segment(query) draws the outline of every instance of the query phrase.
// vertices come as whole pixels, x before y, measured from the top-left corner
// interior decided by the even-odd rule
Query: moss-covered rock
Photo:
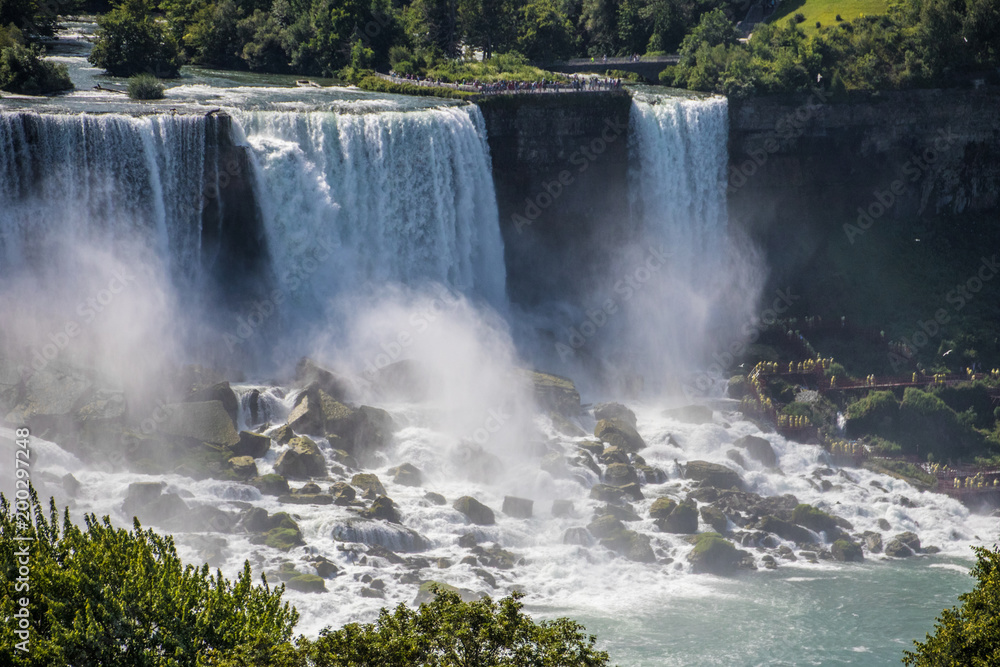
[[[602,502],[619,503],[623,500],[624,493],[620,488],[604,484],[595,484],[591,489],[589,494],[591,498]]]
[[[707,524],[711,526],[715,532],[723,534],[727,532],[728,520],[724,513],[715,507],[706,506],[701,508],[699,512],[702,520]]]
[[[700,482],[702,486],[710,486],[720,489],[743,488],[743,482],[738,473],[730,468],[722,465],[699,460],[690,461],[683,466],[684,477]]]
[[[465,602],[473,602],[479,599],[480,595],[471,590],[457,587],[452,585],[437,581],[426,581],[420,585],[417,595],[413,602],[414,605],[419,605],[433,601],[435,597],[435,590],[439,589],[457,594]]]
[[[308,437],[302,436],[292,439],[289,443],[289,448],[280,455],[274,466],[276,472],[288,478],[301,479],[312,477],[323,477],[327,476],[326,462],[317,444]]]
[[[641,475],[642,479],[641,481],[647,484],[660,484],[666,482],[667,478],[666,474],[658,468],[644,464],[635,465],[636,472]]]
[[[650,517],[654,519],[662,519],[667,517],[674,509],[677,505],[677,503],[674,499],[667,497],[662,497],[655,499],[651,506],[649,512]]]
[[[619,419],[603,419],[595,425],[594,436],[612,446],[617,447],[628,452],[636,452],[646,447],[645,442],[633,426]]]
[[[634,430],[637,426],[637,420],[634,412],[622,404],[616,403],[599,403],[594,408],[594,416],[598,421],[608,419],[617,419],[629,424]]]
[[[334,500],[335,504],[342,505],[350,505],[356,498],[356,491],[352,486],[344,482],[337,482],[330,487],[330,493]]]
[[[265,535],[264,543],[268,546],[279,550],[286,551],[305,544],[297,523],[286,512],[278,512],[270,517],[268,525],[271,526]]]
[[[260,490],[262,494],[269,495],[276,495],[278,496],[288,494],[290,491],[288,483],[286,479],[280,475],[272,473],[250,479],[250,484]]]
[[[603,443],[595,441],[585,441],[577,444],[577,447],[586,451],[593,456],[598,457],[603,453],[605,446]]]
[[[445,505],[447,502],[446,498],[442,495],[438,493],[434,492],[428,492],[424,494],[424,498],[433,504],[438,505]]]
[[[812,533],[801,526],[795,524],[770,515],[766,515],[757,522],[757,529],[774,534],[783,539],[788,540],[800,545],[814,542],[815,538]]]
[[[609,514],[605,514],[596,518],[588,524],[587,528],[595,538],[602,540],[615,537],[626,530],[624,524],[617,518]]]
[[[540,407],[557,412],[568,417],[576,417],[581,411],[580,396],[572,380],[554,375],[530,370],[521,370],[522,374],[532,386],[534,397]]]
[[[648,536],[632,531],[627,531],[628,535],[628,542],[622,554],[626,559],[636,562],[649,563],[655,562],[656,558],[650,544],[650,540]]]
[[[249,480],[258,476],[258,472],[256,464],[254,460],[251,456],[235,456],[229,460],[229,466],[236,478],[243,480]]]
[[[384,520],[393,523],[401,523],[401,518],[394,502],[389,498],[385,496],[379,496],[373,501],[371,506],[364,512],[364,516],[374,519]]]
[[[804,526],[816,532],[835,533],[838,527],[836,519],[831,515],[808,504],[798,504],[793,511],[792,521],[797,524]]]
[[[353,476],[351,482],[352,485],[362,490],[364,496],[373,498],[377,496],[383,496],[387,495],[386,491],[376,474],[371,473],[358,473]]]
[[[661,531],[678,534],[692,534],[697,532],[698,524],[698,511],[694,504],[685,501],[676,505],[670,513],[665,517],[656,520],[656,525]]]
[[[233,447],[239,443],[240,438],[235,428],[234,422],[225,409],[221,401],[214,400],[202,402],[181,403],[165,406],[164,411],[165,417],[159,425],[158,431],[163,434],[226,447]]]
[[[347,400],[351,387],[351,381],[346,378],[324,368],[308,357],[303,357],[296,366],[296,383],[300,386],[315,386],[338,401]]]
[[[688,560],[692,565],[692,571],[696,573],[706,573],[726,576],[735,573],[738,568],[743,557],[743,552],[739,551],[733,544],[717,533],[701,533],[698,537],[693,550],[688,554]]]
[[[629,465],[622,463],[614,463],[607,466],[605,473],[605,481],[610,485],[622,487],[627,484],[638,482],[638,477],[634,468]]]
[[[239,402],[235,393],[227,380],[216,384],[195,386],[185,399],[185,402],[200,402],[219,401],[228,415],[233,424],[237,423],[238,417]]]
[[[831,547],[831,552],[835,560],[842,562],[862,562],[864,558],[863,552],[861,546],[851,540],[843,539],[839,539],[834,542]]]
[[[479,525],[491,525],[495,524],[495,517],[494,513],[491,509],[474,498],[467,496],[463,496],[454,501],[453,508],[465,515],[472,523]]]
[[[326,588],[324,579],[318,575],[306,573],[301,573],[292,577],[286,582],[286,586],[291,590],[308,593],[317,593],[326,592]]]
[[[280,445],[286,444],[296,435],[291,427],[286,424],[270,430],[266,435]]]
[[[410,463],[405,463],[389,469],[388,473],[392,476],[393,482],[401,485],[418,487],[422,485],[422,472]]]

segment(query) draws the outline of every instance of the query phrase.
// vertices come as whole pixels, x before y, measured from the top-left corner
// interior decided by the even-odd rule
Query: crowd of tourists
[[[416,85],[445,87],[488,95],[522,93],[547,93],[598,91],[613,91],[622,89],[622,78],[573,75],[568,82],[543,79],[535,82],[515,81],[482,82],[478,80],[464,80],[459,83],[452,83],[429,77],[422,77],[411,74],[402,74],[390,70],[389,77],[396,81]]]

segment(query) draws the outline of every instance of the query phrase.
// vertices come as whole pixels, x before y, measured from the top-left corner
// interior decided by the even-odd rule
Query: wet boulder
[[[870,553],[876,554],[882,552],[883,546],[882,536],[878,533],[873,531],[865,531],[862,535],[865,545]]]
[[[371,506],[362,514],[369,518],[382,520],[397,524],[401,523],[401,518],[395,503],[389,498],[385,496],[379,496],[372,502]]]
[[[228,381],[226,381],[204,386],[198,386],[194,388],[185,399],[185,402],[199,402],[218,401],[222,403],[224,409],[234,424],[238,422],[238,417],[239,401],[235,393],[232,389]]]
[[[595,484],[591,489],[589,494],[591,498],[602,502],[621,503],[623,499],[624,493],[620,488],[604,484]]]
[[[914,532],[907,531],[894,536],[894,539],[909,547],[914,553],[919,553],[921,550],[921,545],[919,537]]]
[[[503,513],[513,517],[527,519],[532,517],[533,501],[529,499],[511,496],[505,496],[502,508]]]
[[[664,532],[679,534],[692,534],[697,532],[698,524],[698,512],[696,507],[693,503],[683,502],[678,504],[664,517],[656,520],[656,524],[659,529]]]
[[[408,486],[418,487],[422,485],[422,472],[410,463],[405,463],[389,469],[388,472],[392,477],[393,483]]]
[[[677,505],[677,502],[673,499],[666,497],[660,497],[653,502],[649,510],[650,517],[654,519],[662,519],[667,517],[674,509]]]
[[[638,477],[634,468],[626,463],[613,463],[608,465],[605,474],[605,482],[610,485],[622,487],[627,484],[638,482]]]
[[[159,425],[159,432],[171,436],[227,447],[233,447],[239,443],[240,437],[231,418],[221,401],[214,400],[203,402],[193,402],[168,405],[164,407],[164,418]]]
[[[703,533],[698,535],[694,548],[688,555],[688,560],[692,566],[692,571],[696,573],[705,573],[725,576],[734,574],[739,568],[746,552],[739,550],[730,542],[717,533]]]
[[[242,480],[249,480],[258,476],[258,472],[256,464],[254,460],[251,456],[235,456],[229,460],[228,465],[236,478]]]
[[[312,477],[323,477],[327,476],[326,461],[317,444],[309,438],[304,436],[299,436],[289,441],[289,448],[278,457],[274,467],[276,472],[288,478],[301,479]]]
[[[751,435],[747,435],[736,440],[734,444],[737,448],[745,450],[748,456],[770,469],[776,468],[778,464],[777,456],[770,442],[766,439]]]
[[[629,424],[634,430],[637,426],[637,420],[633,411],[621,404],[612,402],[613,403],[603,403],[597,404],[594,408],[594,416],[596,420],[617,419]]]
[[[845,539],[837,539],[831,546],[830,550],[834,559],[841,562],[862,562],[864,558],[863,552],[861,546],[851,540]]]
[[[568,417],[574,417],[580,414],[581,410],[580,396],[572,380],[555,375],[527,370],[520,370],[521,374],[531,385],[536,403],[541,407]]]
[[[557,499],[553,501],[551,511],[552,516],[557,518],[570,517],[575,513],[574,505],[573,501],[565,499]]]
[[[296,383],[300,386],[314,386],[323,391],[337,401],[343,401],[348,399],[352,384],[350,380],[333,372],[323,368],[312,359],[305,357],[298,362],[296,369]]]
[[[453,502],[453,508],[465,515],[471,522],[477,525],[491,525],[495,524],[495,515],[491,509],[474,498],[467,496],[462,496]]]
[[[627,452],[636,452],[646,447],[645,442],[633,426],[619,419],[603,419],[595,425],[594,436],[612,446],[617,447]]]
[[[635,470],[640,474],[644,483],[649,484],[660,484],[667,481],[667,477],[665,473],[658,468],[644,464],[635,465]]]
[[[738,473],[727,466],[694,459],[683,466],[683,474],[685,478],[700,482],[702,486],[710,486],[720,489],[743,488],[743,482]]]
[[[719,533],[723,534],[727,532],[728,520],[724,513],[712,506],[701,507],[699,511],[702,521],[712,527],[713,531]]]
[[[812,543],[816,537],[808,530],[792,522],[783,520],[774,516],[766,515],[759,520],[756,525],[757,529],[765,532],[772,533],[785,540],[788,540],[800,545]]]
[[[362,495],[373,499],[377,496],[383,496],[387,495],[386,491],[376,474],[371,473],[358,473],[353,476],[351,482],[352,485],[362,490]]]
[[[897,539],[892,539],[885,547],[884,551],[885,555],[894,558],[906,558],[914,555],[914,551],[909,546]]]
[[[271,439],[267,436],[242,430],[239,434],[239,441],[231,449],[235,456],[248,456],[254,458],[260,458],[266,455],[271,446]]]
[[[288,494],[290,491],[288,483],[286,479],[280,475],[272,473],[254,478],[249,483],[265,495],[281,495]]]
[[[334,500],[334,504],[341,505],[350,505],[356,500],[356,492],[354,488],[345,482],[337,482],[330,487],[330,494]]]

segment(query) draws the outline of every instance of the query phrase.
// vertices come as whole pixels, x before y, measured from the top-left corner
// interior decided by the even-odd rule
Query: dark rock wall
[[[850,100],[832,101],[813,95],[759,98],[730,104],[730,137],[729,206],[732,223],[743,227],[766,248],[769,266],[778,273],[800,271],[831,234],[856,239],[876,225],[907,225],[918,231],[921,221],[960,216],[994,217],[1000,205],[1000,90],[984,87],[977,90],[924,90],[851,96]]]
[[[533,304],[548,299],[570,298],[587,291],[612,251],[628,233],[629,221],[627,171],[628,163],[628,128],[631,99],[627,94],[577,93],[570,95],[524,95],[489,98],[479,104],[484,115],[491,154],[508,277],[508,292],[515,303]]]

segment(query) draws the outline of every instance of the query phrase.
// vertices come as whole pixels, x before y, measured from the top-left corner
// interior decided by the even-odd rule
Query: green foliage
[[[172,539],[141,528],[136,520],[132,531],[114,528],[106,516],[101,522],[93,515],[85,515],[85,529],[73,525],[67,508],[61,523],[53,500],[47,513],[32,491],[29,526],[20,524],[7,498],[0,498],[0,616],[10,619],[16,610],[15,600],[28,595],[30,602],[31,658],[15,650],[14,623],[0,625],[0,663],[12,665],[47,664],[158,666],[209,664],[209,657],[237,652],[262,664],[263,659],[286,650],[298,613],[281,602],[283,588],[271,589],[265,583],[254,587],[248,563],[234,583],[205,567],[182,566]],[[18,564],[15,551],[27,544],[30,564],[30,591],[17,591]],[[15,536],[32,536],[31,542],[15,542]]]
[[[350,624],[337,631],[323,630],[320,638],[303,649],[314,667],[396,666],[419,665],[426,667],[488,667],[504,665],[535,665],[547,667],[598,667],[608,664],[608,654],[594,649],[595,637],[585,635],[582,626],[566,618],[536,623],[522,612],[521,593],[515,592],[497,602],[486,597],[471,603],[463,602],[456,593],[438,588],[434,601],[421,605],[417,611],[400,604],[392,613],[384,608],[375,624]]]
[[[792,521],[797,524],[804,526],[818,532],[823,531],[829,532],[836,528],[836,523],[833,517],[827,513],[808,504],[798,504],[793,511]]]
[[[517,49],[531,60],[546,61],[565,59],[572,54],[574,43],[572,35],[573,27],[562,11],[560,5],[553,0],[531,0],[520,8],[520,17],[517,40]]]
[[[968,417],[962,418],[935,395],[911,387],[906,389],[900,408],[900,426],[901,442],[908,451],[924,457],[931,452],[940,460],[959,458],[972,453],[983,445],[983,438],[970,426]]]
[[[914,641],[915,651],[904,651],[903,663],[918,667],[947,666],[983,666],[996,665],[1000,659],[998,652],[1000,645],[1000,553],[995,546],[992,551],[981,547],[974,547],[978,559],[970,574],[978,581],[972,592],[959,595],[960,606],[944,610],[937,620],[933,634],[928,634],[924,642]]]
[[[97,38],[89,59],[91,63],[116,76],[129,76],[145,72],[161,77],[177,77],[181,62],[177,44],[173,36],[164,25],[152,16],[153,6],[151,0],[124,0],[110,12],[98,18]]]
[[[476,93],[445,88],[426,86],[419,86],[411,84],[394,82],[378,77],[373,74],[359,76],[355,85],[362,89],[377,92],[409,95],[438,97],[460,99],[468,99],[476,96]]]
[[[76,8],[76,0],[0,0],[0,28],[6,26],[15,28],[24,35],[29,42],[41,37],[49,37],[55,34],[58,15],[68,13]]]
[[[895,460],[869,460],[864,462],[864,467],[875,472],[886,474],[906,481],[917,488],[932,489],[937,486],[937,476],[927,473],[916,465],[905,461]]]
[[[5,27],[0,26],[0,89],[19,94],[40,95],[74,88],[69,78],[67,67],[63,64],[47,62],[42,59],[42,49],[37,45],[26,46],[22,31],[13,25]]]
[[[849,437],[858,437],[869,434],[878,435],[891,439],[896,433],[896,424],[899,412],[899,404],[892,392],[886,391],[872,391],[867,396],[848,405],[846,413],[847,421],[847,433]]]
[[[162,99],[164,96],[164,85],[155,77],[149,74],[137,74],[129,78],[128,83],[128,94],[131,99],[142,100],[147,100]]]

